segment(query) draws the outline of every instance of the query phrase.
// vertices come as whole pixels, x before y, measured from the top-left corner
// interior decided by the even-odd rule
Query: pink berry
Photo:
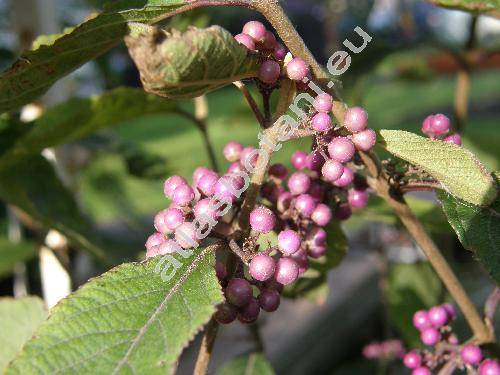
[[[332,212],[330,208],[325,204],[320,203],[316,207],[311,216],[312,221],[319,226],[325,226],[331,221],[332,217]]]
[[[335,186],[343,188],[346,187],[353,182],[354,178],[354,175],[351,169],[345,166],[342,174],[341,177],[333,182]]]
[[[322,175],[326,181],[333,182],[339,179],[343,175],[344,171],[344,165],[341,163],[335,160],[327,160],[323,166],[321,170]]]
[[[415,328],[421,331],[423,331],[423,330],[431,327],[431,323],[428,314],[428,312],[424,310],[420,310],[416,312],[415,312],[413,316],[413,324]]]
[[[293,195],[299,195],[305,193],[309,188],[311,183],[310,178],[307,174],[300,172],[294,172],[290,177],[288,181],[288,187],[290,191]]]
[[[430,123],[430,128],[433,134],[437,136],[444,134],[448,132],[450,128],[450,122],[449,118],[442,114],[436,114],[431,118]]]
[[[164,234],[169,232],[170,231],[166,224],[166,210],[163,210],[154,216],[154,226],[157,231],[157,232],[162,233]]]
[[[239,160],[240,158],[241,152],[243,151],[243,147],[240,143],[232,141],[228,143],[224,147],[223,151],[224,157],[230,162],[235,162]]]
[[[302,249],[300,249],[290,256],[297,264],[299,268],[299,275],[307,271],[309,267],[309,261],[308,256],[306,251]]]
[[[353,159],[355,153],[355,149],[354,145],[351,140],[345,137],[337,137],[332,140],[328,145],[328,151],[331,158],[340,162],[345,163]]]
[[[165,181],[164,186],[164,192],[165,196],[171,199],[172,199],[174,190],[178,187],[182,185],[188,185],[187,181],[182,177],[180,176],[171,176]]]
[[[278,246],[280,251],[285,255],[291,255],[298,251],[301,245],[301,239],[298,233],[292,230],[288,229],[283,231],[279,233],[278,238]]]
[[[339,220],[344,221],[349,219],[352,215],[352,210],[350,205],[346,203],[341,203],[336,207],[335,212],[335,217]]]
[[[332,129],[332,121],[329,115],[325,113],[320,112],[313,116],[311,123],[313,129],[318,132],[324,132],[329,130]]]
[[[297,81],[301,81],[307,76],[309,72],[309,68],[306,62],[300,58],[294,58],[287,64],[286,69],[288,77],[292,80]]]
[[[403,360],[405,367],[409,368],[410,369],[414,369],[420,367],[422,360],[421,356],[418,352],[414,351],[410,351],[405,355]]]
[[[440,340],[441,339],[441,335],[439,331],[433,328],[427,328],[422,331],[421,332],[421,340],[425,345],[432,346],[436,345]]]
[[[257,320],[258,317],[260,312],[260,307],[259,303],[257,299],[252,297],[247,305],[242,308],[239,312],[237,316],[239,321],[243,323],[248,324],[252,323]]]
[[[320,172],[325,162],[325,160],[319,151],[312,151],[307,157],[307,168],[311,170],[311,171],[315,171]]]
[[[281,69],[280,65],[276,62],[272,60],[268,60],[263,62],[260,67],[259,72],[258,78],[263,82],[267,84],[274,84],[279,78],[281,73]]]
[[[244,167],[248,164],[254,167],[255,167],[258,157],[258,155],[256,151],[256,148],[252,147],[245,147],[241,153],[240,157],[240,161]]]
[[[276,222],[275,216],[272,211],[267,208],[263,206],[258,207],[253,209],[253,210],[250,214],[250,225],[253,230],[260,233],[267,233],[271,231],[274,227]]]
[[[214,318],[218,323],[223,324],[229,324],[235,320],[237,316],[237,311],[235,307],[227,303],[224,303],[217,306],[217,310],[214,315]]]
[[[428,314],[429,320],[434,328],[440,328],[448,323],[448,314],[445,308],[441,306],[435,306],[428,311]]]
[[[200,224],[215,223],[218,217],[218,213],[216,209],[212,207],[211,201],[209,198],[205,198],[198,201],[195,206],[193,210],[195,217],[200,223]]]
[[[230,280],[226,288],[226,297],[229,302],[235,306],[240,307],[246,306],[250,302],[253,297],[253,291],[252,287],[248,281],[244,279],[240,278],[235,278]]]
[[[268,289],[263,289],[260,294],[258,298],[259,304],[262,309],[263,310],[267,312],[273,312],[277,310],[280,304],[280,294],[276,290]]]
[[[319,95],[315,98],[313,105],[316,110],[317,111],[321,113],[328,113],[332,110],[333,100],[332,96],[328,94],[324,93]]]
[[[363,108],[359,107],[353,107],[351,108],[347,109],[343,126],[353,133],[356,133],[365,130],[368,124],[368,114]]]
[[[237,175],[225,175],[219,179],[215,185],[214,190],[214,195],[222,199],[230,200],[231,201],[236,199],[238,194],[244,186],[244,182],[243,178]]]
[[[177,242],[173,240],[169,239],[164,242],[158,246],[158,253],[159,255],[172,254],[176,252],[181,249],[181,248]]]
[[[462,144],[462,140],[460,135],[456,133],[455,133],[444,138],[443,141],[454,144],[458,146],[461,146]]]
[[[498,362],[498,361],[492,359],[488,359],[483,361],[479,368],[479,375],[500,375],[500,366]]]
[[[275,35],[270,31],[266,31],[264,39],[262,43],[264,49],[274,51],[277,41]]]
[[[219,176],[214,172],[207,172],[206,174],[201,177],[197,185],[198,189],[206,196],[211,196],[213,195],[215,190],[215,186],[219,178]]]
[[[174,204],[181,206],[185,206],[189,205],[194,198],[194,192],[192,188],[190,186],[186,185],[179,185],[174,191],[172,195],[172,200]]]
[[[356,208],[363,208],[367,205],[369,197],[368,192],[365,190],[350,189],[348,192],[348,200],[351,207]]]
[[[431,127],[431,122],[433,117],[434,116],[430,115],[426,117],[423,122],[422,125],[421,131],[428,136],[432,136],[434,135],[432,130]]]
[[[301,194],[296,198],[295,203],[295,207],[301,216],[305,218],[309,218],[312,214],[316,208],[316,204],[313,198],[308,194]]]
[[[240,173],[245,171],[245,169],[240,162],[234,162],[232,163],[231,163],[227,171],[228,174],[235,174]]]
[[[456,313],[455,309],[453,305],[449,303],[446,303],[441,306],[446,310],[448,317],[448,319],[451,320],[455,319],[456,315]]]
[[[317,259],[320,258],[326,254],[327,250],[326,246],[319,245],[315,245],[313,246],[309,246],[308,250],[308,254],[312,257],[311,258]]]
[[[256,255],[251,261],[249,265],[249,272],[252,277],[256,280],[261,281],[265,281],[271,278],[274,274],[276,266],[274,259],[268,255],[260,253]]]
[[[206,167],[202,167],[204,166],[194,169],[196,170],[193,173],[193,183],[195,187],[197,187],[200,180],[205,174],[210,173],[214,173],[213,171]]]
[[[431,371],[426,367],[418,367],[412,371],[412,375],[432,375]]]
[[[296,151],[291,157],[291,162],[294,168],[295,168],[299,170],[305,169],[307,166],[307,158],[308,154],[302,151]]]
[[[155,233],[151,235],[150,235],[147,240],[145,244],[146,249],[149,250],[159,245],[164,242],[165,242],[165,237],[160,233]]]
[[[237,41],[237,42],[243,45],[248,49],[250,50],[254,50],[256,49],[255,42],[252,37],[246,34],[242,33],[238,34],[233,38]]]
[[[174,230],[184,222],[184,214],[180,209],[176,208],[170,208],[164,211],[165,215],[164,214],[165,224],[169,231],[170,230]]]
[[[290,258],[283,257],[279,259],[277,263],[275,275],[274,276],[276,281],[283,285],[287,285],[293,282],[298,278],[299,270],[298,264],[294,260]]]
[[[313,227],[308,233],[306,239],[307,243],[310,245],[320,246],[324,246],[326,244],[327,234],[325,230],[321,228],[317,227]]]
[[[284,60],[285,57],[287,52],[286,48],[284,47],[282,43],[278,42],[276,42],[274,49],[273,54],[276,59],[281,61]]]
[[[353,134],[351,139],[355,146],[358,150],[367,152],[371,150],[376,144],[377,138],[376,132],[372,129],[367,129],[357,133]]]
[[[198,238],[196,234],[196,229],[192,222],[185,222],[179,226],[175,231],[175,239],[180,246],[185,249],[193,248],[198,246]]]
[[[255,42],[263,42],[265,38],[266,34],[266,28],[261,22],[257,21],[248,21],[244,26],[242,32],[252,37]]]
[[[270,166],[269,170],[269,174],[274,177],[280,180],[285,180],[288,175],[288,169],[282,164],[277,163],[279,164],[274,164]]]
[[[289,209],[293,197],[291,193],[284,191],[279,194],[277,202],[277,207],[279,212],[284,212]]]
[[[481,361],[483,357],[481,350],[477,345],[471,344],[465,344],[460,352],[462,360],[467,364],[474,365],[478,365]]]

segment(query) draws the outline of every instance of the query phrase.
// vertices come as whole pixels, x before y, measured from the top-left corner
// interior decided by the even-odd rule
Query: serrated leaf
[[[20,262],[25,261],[35,256],[36,252],[36,244],[29,241],[22,241],[18,243],[14,243],[10,241],[5,237],[1,235],[0,240],[0,278],[7,275],[11,274],[13,268],[16,263]]]
[[[500,10],[500,0],[443,0],[430,0],[433,4],[444,7],[449,8],[455,9],[462,10],[474,13],[487,13]]]
[[[74,244],[89,251],[98,257],[104,258],[105,253],[95,241],[96,237],[88,221],[81,213],[73,196],[60,181],[50,163],[41,156],[33,156],[25,159],[0,172],[0,199],[13,204],[44,225],[47,229],[52,228],[59,230]]]
[[[0,169],[28,156],[39,154],[43,149],[59,145],[79,139],[105,127],[113,126],[125,121],[151,114],[162,113],[175,113],[178,108],[176,103],[147,93],[140,89],[119,88],[107,93],[89,98],[75,98],[54,107],[47,109],[42,116],[30,125],[30,130],[25,132],[22,136],[18,137],[10,148],[0,159]],[[28,127],[20,123],[19,127]]]
[[[175,30],[166,31],[155,27],[144,28],[141,33],[127,36],[125,40],[130,53],[140,72],[143,85],[146,91],[162,96],[174,98],[193,98],[222,87],[238,80],[257,76],[259,65],[259,57],[234,40],[233,36],[229,32],[218,26],[214,26],[204,29],[191,28],[182,33]]]
[[[461,243],[467,249],[474,252],[475,256],[483,265],[495,281],[500,285],[500,197],[488,207],[478,207],[443,192],[438,195],[444,211],[447,217],[449,222],[455,231]],[[500,172],[495,172],[495,176],[498,186],[500,186]]]
[[[230,361],[223,366],[217,373],[217,375],[274,375],[275,373],[271,365],[265,357],[263,353],[252,353]]]
[[[75,70],[85,63],[101,55],[119,43],[129,31],[129,23],[151,23],[159,16],[166,17],[175,12],[188,3],[186,0],[141,0],[137,1],[118,1],[102,13],[98,14],[76,27],[71,31],[56,38],[46,38],[40,46],[36,49],[24,52],[20,58],[7,70],[0,75],[0,113],[15,109],[34,100],[45,92],[54,83],[59,79]],[[197,5],[195,0],[189,2],[193,7]]]
[[[442,141],[425,138],[409,132],[403,131],[381,130],[380,133],[382,144],[390,153],[421,168],[441,183],[444,189],[453,195],[475,205],[488,205],[497,197],[497,190],[491,176],[471,152],[464,148]]]
[[[214,271],[215,257],[213,248],[208,247],[202,250],[196,250],[192,258],[184,261],[171,280],[164,282],[155,268],[160,264],[162,257],[156,257],[146,262],[124,264],[92,280],[53,308],[50,317],[38,330],[35,338],[28,342],[21,353],[8,368],[6,374],[24,374],[85,373],[106,374],[129,373],[154,374],[170,374],[182,350],[208,320],[215,310],[214,306],[223,301],[223,296]]]
[[[16,355],[21,349],[25,342],[29,340],[35,331],[47,316],[47,312],[43,302],[39,297],[26,297],[21,299],[7,298],[0,298],[0,305],[0,372],[3,372],[9,362],[14,359]]]

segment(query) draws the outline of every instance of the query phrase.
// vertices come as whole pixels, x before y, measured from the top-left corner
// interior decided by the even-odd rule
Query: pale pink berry
[[[151,235],[150,235],[147,240],[145,244],[146,249],[149,250],[159,245],[164,242],[165,242],[165,237],[160,233],[155,233]]]
[[[244,26],[242,32],[252,37],[255,42],[263,42],[265,38],[266,34],[266,27],[261,22],[257,21],[248,21]]]
[[[325,226],[331,221],[332,217],[332,213],[331,209],[325,204],[321,203],[316,206],[316,207],[311,216],[312,221],[319,226]]]
[[[168,230],[172,231],[174,230],[184,222],[184,214],[181,209],[176,208],[172,207],[164,211],[165,213],[164,217],[165,221],[165,224]]]
[[[259,72],[258,78],[263,82],[267,84],[274,84],[279,78],[281,73],[281,69],[280,65],[276,62],[272,60],[268,60],[263,62],[260,67]]]
[[[241,152],[243,151],[243,147],[240,143],[232,141],[228,143],[224,147],[223,151],[224,157],[230,162],[235,162],[239,160],[240,158]]]
[[[181,249],[181,248],[177,242],[173,240],[169,239],[162,243],[163,244],[158,245],[158,255],[161,255],[172,254],[176,252]]]
[[[483,357],[481,350],[477,345],[471,344],[465,344],[460,352],[462,360],[467,364],[474,365],[478,365],[481,361]]]
[[[297,151],[292,154],[291,158],[291,162],[294,168],[298,169],[299,170],[305,169],[307,166],[307,158],[308,154],[303,151]]]
[[[250,225],[252,229],[256,232],[263,233],[267,233],[271,231],[274,227],[276,223],[275,215],[272,211],[267,208],[263,206],[260,206],[253,209],[253,210],[250,214]]]
[[[328,94],[324,93],[319,95],[315,98],[313,105],[316,110],[317,111],[321,113],[328,113],[332,110],[333,100],[332,96]]]
[[[316,207],[316,203],[312,197],[308,194],[301,194],[296,198],[294,206],[301,216],[305,218],[309,218],[312,214],[314,211]]]
[[[270,31],[266,31],[262,44],[264,48],[264,49],[274,51],[277,41],[275,35]]]
[[[406,368],[413,369],[420,367],[422,360],[421,356],[418,352],[414,351],[410,351],[404,356],[403,361]]]
[[[279,233],[278,238],[278,246],[280,251],[285,255],[291,255],[298,251],[301,245],[301,239],[298,233],[292,230],[288,229]]]
[[[269,174],[274,177],[280,180],[285,180],[288,175],[288,169],[282,164],[277,163],[270,166],[269,170]]]
[[[194,169],[196,170],[193,173],[193,183],[195,187],[197,187],[200,180],[205,174],[210,173],[214,173],[213,171],[206,167],[202,167],[204,166]]]
[[[432,375],[431,371],[426,367],[418,367],[412,371],[412,375]]]
[[[483,361],[479,368],[479,375],[500,375],[500,366],[498,362],[498,361],[492,359],[488,359]]]
[[[163,210],[159,212],[159,213],[155,215],[154,220],[154,226],[157,231],[157,232],[162,233],[164,234],[169,232],[170,231],[166,224],[165,219],[166,210]]]
[[[277,282],[284,285],[287,285],[297,280],[299,273],[299,268],[297,263],[293,259],[285,257],[283,257],[278,260],[276,267],[276,271],[274,277]]]
[[[320,112],[313,116],[311,123],[313,129],[318,132],[324,132],[329,130],[332,129],[332,121],[329,115],[325,113]]]
[[[194,198],[195,196],[193,189],[188,185],[179,185],[174,191],[172,195],[172,200],[175,205],[181,206],[185,206],[189,205]]]
[[[310,178],[307,174],[300,172],[294,172],[290,177],[288,181],[288,187],[290,191],[293,195],[299,195],[305,193],[309,188],[311,183]]]
[[[365,190],[350,189],[348,192],[348,201],[352,208],[365,208],[368,203],[369,195],[367,191]]]
[[[309,68],[306,62],[300,58],[294,58],[287,64],[286,69],[288,77],[292,80],[297,81],[301,81],[307,76],[309,72]]]
[[[340,162],[345,163],[353,159],[355,153],[355,149],[354,145],[351,140],[346,137],[335,137],[328,145],[328,151],[331,158]]]
[[[171,176],[165,181],[164,186],[164,192],[165,196],[171,199],[172,199],[174,190],[178,187],[182,185],[188,185],[187,181],[182,177],[180,176]]]
[[[278,42],[276,42],[276,44],[274,48],[273,54],[276,59],[281,61],[284,60],[285,57],[287,52],[286,48],[284,47],[282,43]]]
[[[428,316],[431,323],[434,328],[440,328],[448,323],[448,314],[445,308],[441,306],[436,306],[431,308],[428,312]]]
[[[421,340],[425,345],[432,346],[436,345],[440,340],[441,339],[441,335],[439,331],[433,328],[427,328],[422,331],[421,332]]]
[[[341,163],[335,160],[327,160],[323,166],[321,170],[321,171],[323,177],[326,181],[333,182],[337,180],[343,175],[344,171],[344,165]]]
[[[462,145],[462,141],[461,136],[457,133],[455,133],[444,138],[443,141],[454,144],[458,146],[460,146]]]
[[[352,210],[350,205],[346,203],[341,203],[336,207],[335,212],[335,217],[339,220],[344,221],[349,219],[352,215]]]
[[[242,177],[237,175],[225,175],[218,180],[215,186],[214,190],[214,194],[221,199],[230,200],[235,200],[241,192],[241,190],[244,186],[244,181]]]
[[[316,227],[312,227],[306,236],[306,240],[309,245],[319,246],[323,246],[326,245],[327,235],[326,231],[322,228]]]
[[[211,204],[211,199],[205,198],[198,201],[195,206],[193,210],[195,217],[200,223],[200,224],[215,223],[218,217],[218,213],[216,208]]]
[[[359,107],[353,107],[351,108],[347,109],[343,126],[353,133],[356,133],[365,130],[368,124],[368,114],[363,108]]]
[[[428,312],[424,310],[420,310],[416,312],[415,312],[413,316],[413,323],[414,327],[420,331],[424,331],[423,330],[431,327],[431,323],[429,319]]]
[[[437,136],[442,135],[448,132],[450,128],[450,121],[448,117],[442,114],[436,114],[431,118],[430,123],[430,128],[433,134]]]
[[[214,193],[216,184],[219,179],[219,176],[214,172],[207,172],[206,174],[201,177],[197,185],[198,189],[206,196],[212,196]]]
[[[250,50],[254,50],[256,49],[255,42],[252,37],[246,34],[242,33],[238,34],[233,38],[237,41],[237,42],[243,45],[248,49]]]
[[[375,146],[377,141],[377,137],[376,132],[372,129],[367,129],[357,133],[353,134],[351,139],[355,146],[358,150],[367,152],[371,150]]]
[[[276,264],[274,259],[268,255],[260,253],[256,255],[251,261],[249,265],[249,272],[252,277],[256,280],[261,281],[265,281],[269,279],[275,274]]]
[[[185,222],[179,226],[175,231],[175,240],[182,248],[187,249],[199,246],[198,245],[198,238],[196,233],[196,229],[193,223],[189,222]]]
[[[343,188],[346,187],[353,182],[354,179],[354,175],[351,169],[345,166],[342,174],[340,178],[334,181],[333,183],[335,186]]]
[[[313,171],[320,172],[325,162],[324,158],[319,151],[313,151],[308,155],[307,160],[307,168]]]

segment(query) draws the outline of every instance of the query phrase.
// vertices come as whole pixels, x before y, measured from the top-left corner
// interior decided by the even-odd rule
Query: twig
[[[259,123],[262,128],[266,128],[266,120],[264,116],[260,110],[257,104],[249,91],[244,83],[240,81],[235,81],[237,82],[232,83],[241,91],[248,103]]]
[[[403,192],[401,193],[406,193],[416,191],[428,191],[438,189],[442,189],[442,185],[440,183],[436,182],[431,182],[422,181],[418,182],[409,182],[404,184],[399,187],[399,191]]]
[[[203,337],[196,363],[194,371],[194,375],[206,375],[207,371],[216,337],[218,329],[218,323],[212,318],[206,327],[204,336]]]
[[[485,302],[484,311],[485,318],[489,320],[492,323],[494,319],[495,313],[497,309],[497,307],[500,301],[500,288],[496,287],[491,293]]]

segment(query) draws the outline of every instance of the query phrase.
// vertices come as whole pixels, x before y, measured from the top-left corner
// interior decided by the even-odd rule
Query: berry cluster
[[[477,345],[471,344],[467,344],[461,345],[449,324],[455,317],[455,310],[453,306],[449,304],[433,307],[427,311],[423,310],[417,311],[413,317],[413,324],[420,332],[421,336],[421,340],[425,345],[434,347],[434,352],[427,350],[412,350],[405,355],[403,361],[405,366],[412,370],[412,375],[431,375],[431,371],[440,367],[452,360],[457,364],[457,368],[467,369],[468,373],[475,373],[476,367],[478,375],[500,375],[500,365],[497,361],[489,359],[483,360],[483,355],[481,350]]]
[[[432,139],[440,139],[446,142],[455,144],[459,146],[462,144],[461,136],[457,133],[447,135],[450,130],[450,121],[448,117],[442,114],[437,114],[433,115],[430,115],[425,118],[422,124],[422,132]]]
[[[363,356],[368,359],[375,360],[373,359],[388,360],[399,358],[403,358],[405,351],[402,341],[397,339],[392,339],[384,341],[380,342],[373,342],[367,345],[363,349]]]

